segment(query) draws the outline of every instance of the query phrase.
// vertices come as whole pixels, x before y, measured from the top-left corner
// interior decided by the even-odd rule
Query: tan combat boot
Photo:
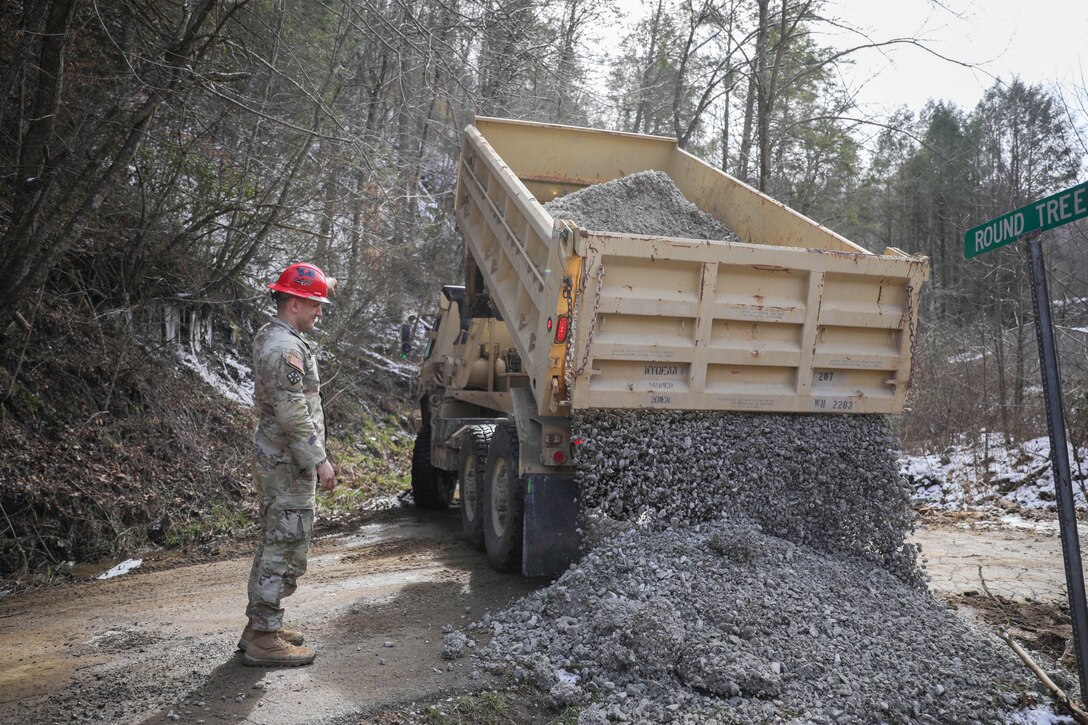
[[[256,632],[256,636],[248,642],[243,658],[243,664],[249,666],[257,666],[274,667],[283,666],[287,667],[307,665],[313,662],[316,656],[316,651],[310,648],[296,646],[284,641],[274,632]]]
[[[279,629],[276,633],[279,638],[292,645],[302,645],[304,642],[304,636],[300,631],[284,627]],[[237,644],[237,649],[241,651],[245,651],[250,643],[260,632],[247,625],[244,629]]]

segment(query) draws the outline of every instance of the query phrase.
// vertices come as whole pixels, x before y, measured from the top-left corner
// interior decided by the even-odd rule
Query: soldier
[[[283,627],[281,599],[295,592],[298,578],[305,573],[314,519],[316,484],[319,480],[323,491],[335,489],[335,472],[325,452],[325,429],[316,356],[303,334],[311,331],[337,282],[312,264],[293,264],[282,273],[276,283],[268,285],[277,307],[277,316],[256,334],[253,345],[255,385],[254,398],[259,419],[254,438],[256,451],[255,470],[263,531],[249,579],[247,616],[249,620],[237,645],[244,652],[243,663],[252,666],[298,666],[312,663],[317,652],[303,645],[303,634]]]

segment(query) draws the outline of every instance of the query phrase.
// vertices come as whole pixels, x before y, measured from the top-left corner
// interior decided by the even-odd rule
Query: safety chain
[[[910,344],[910,372],[907,384],[908,389],[913,386],[914,375],[916,366],[915,357],[916,332],[917,326],[914,319],[914,289],[912,285],[908,284],[906,288],[907,300],[907,320]]]
[[[574,344],[568,344],[566,365],[565,380],[568,390],[573,386],[574,379],[580,376],[588,363],[591,348],[597,322],[603,284],[603,263],[599,262],[597,267],[595,296],[592,314],[582,360],[576,370],[573,366],[574,352]],[[578,322],[578,311],[576,306],[572,311],[570,341],[576,340],[575,333]],[[588,271],[583,267],[577,298],[581,299],[588,277]]]
[[[571,293],[573,281],[567,276],[564,280],[564,296],[568,302],[568,313],[570,317],[569,330],[567,339],[564,372],[564,382],[568,390],[568,392],[573,383],[574,351],[574,342],[577,323],[577,309],[573,304]],[[580,282],[579,295],[584,284],[584,276]]]

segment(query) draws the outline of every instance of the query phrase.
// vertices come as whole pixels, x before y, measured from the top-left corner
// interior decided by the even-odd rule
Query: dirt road
[[[968,591],[984,591],[983,582],[990,593],[1016,600],[1055,603],[1065,602],[1065,576],[1061,544],[1056,520],[1027,520],[1018,516],[947,516],[920,524],[913,540],[921,545],[932,590],[939,595],[953,595]],[[1079,535],[1082,543],[1088,540],[1088,526],[1080,524]]]
[[[288,601],[289,623],[302,627],[321,655],[312,667],[279,670],[243,667],[233,647],[243,622],[248,557],[153,572],[141,571],[109,581],[82,582],[0,600],[0,650],[9,658],[0,669],[0,723],[58,722],[325,723],[365,721],[368,713],[473,687],[471,660],[442,661],[442,625],[462,626],[547,582],[494,574],[482,555],[462,545],[457,512],[434,515],[404,507],[376,515],[354,533],[320,539],[313,548],[310,569],[298,594]],[[991,592],[1017,598],[1060,599],[1064,578],[1060,549],[1055,532],[943,521],[922,527],[916,537],[928,559],[935,592],[946,595],[979,588],[978,565]]]
[[[33,723],[58,721],[129,722],[181,722],[326,723],[352,713],[376,711],[386,705],[426,698],[472,685],[470,659],[455,660],[452,671],[441,657],[443,624],[460,627],[545,582],[495,574],[481,555],[462,544],[457,511],[437,515],[406,508],[381,514],[354,534],[315,541],[308,571],[298,593],[287,601],[289,624],[301,627],[320,654],[314,666],[287,670],[243,667],[234,647],[244,622],[245,587],[250,561],[244,558],[66,586],[0,601],[0,650],[10,658],[0,669],[0,723]]]

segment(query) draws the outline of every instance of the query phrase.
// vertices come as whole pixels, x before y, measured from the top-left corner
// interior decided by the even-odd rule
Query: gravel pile
[[[485,670],[532,684],[549,694],[557,707],[592,702],[581,711],[580,723],[629,722],[674,723],[995,723],[1018,708],[1018,694],[1035,684],[1003,643],[966,625],[924,591],[908,586],[884,569],[862,559],[830,555],[761,532],[758,527],[721,521],[652,532],[632,526],[603,542],[552,584],[475,626],[491,631],[493,639],[480,653]]]
[[[555,199],[543,205],[553,217],[572,220],[583,228],[598,231],[698,239],[737,241],[736,236],[722,223],[699,209],[685,198],[668,175],[660,171],[644,171],[611,181],[591,186]]]
[[[895,438],[884,416],[857,416],[639,410],[636,416],[629,411],[592,411],[575,413],[572,423],[574,437],[583,441],[575,448],[582,511],[620,520],[651,521],[674,526],[726,518],[754,522],[768,534],[824,551],[865,557],[887,569],[906,582],[921,586],[916,547],[904,542],[911,529],[910,488],[899,474]]]

